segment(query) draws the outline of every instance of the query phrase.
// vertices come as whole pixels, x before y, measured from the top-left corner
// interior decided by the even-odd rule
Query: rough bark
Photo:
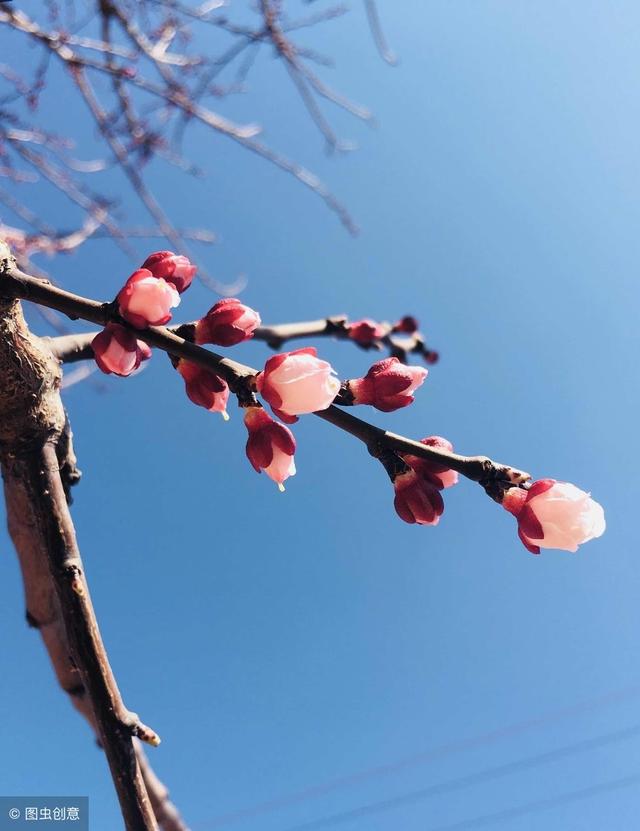
[[[70,430],[60,396],[61,369],[44,341],[29,332],[19,301],[0,297],[0,455],[9,530],[17,552],[23,577],[28,623],[40,631],[59,683],[80,713],[89,721],[106,753],[128,831],[150,831],[157,828],[156,817],[166,831],[186,831],[186,827],[168,799],[168,793],[151,770],[139,746],[134,745],[134,735],[156,745],[158,737],[125,708],[107,657],[92,605],[68,504],[69,489],[79,479]],[[0,260],[9,256],[0,241]]]

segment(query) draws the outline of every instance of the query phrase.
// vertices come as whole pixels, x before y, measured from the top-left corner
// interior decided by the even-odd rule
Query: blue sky
[[[636,508],[639,209],[640,9],[635,2],[379,2],[380,12],[401,64],[392,70],[376,57],[361,8],[300,38],[336,57],[335,86],[374,109],[379,125],[373,130],[336,113],[332,123],[361,146],[357,153],[328,158],[281,66],[265,55],[255,68],[250,95],[220,103],[224,115],[265,123],[267,141],[314,168],[349,206],[363,232],[352,240],[323,205],[296,183],[235,146],[195,128],[188,141],[189,152],[209,173],[201,184],[159,167],[150,171],[158,194],[179,225],[208,225],[220,233],[220,243],[201,252],[208,267],[221,281],[247,274],[244,298],[268,323],[338,314],[387,318],[414,313],[441,355],[413,406],[395,414],[367,413],[377,423],[411,436],[445,434],[462,453],[485,453],[543,476],[567,479],[592,492],[607,510],[608,532],[573,555],[552,550],[534,558],[518,543],[513,519],[466,480],[445,494],[446,511],[437,529],[408,526],[396,518],[386,474],[353,439],[312,418],[296,425],[298,473],[283,496],[244,459],[244,426],[234,410],[229,424],[189,404],[167,359],[160,355],[136,378],[73,386],[65,395],[84,477],[75,495],[74,517],[106,643],[127,704],[164,737],[151,759],[194,830],[282,831],[567,747],[568,753],[445,792],[322,826],[379,831],[481,827],[508,827],[511,831],[633,829],[640,805],[637,777],[640,685]],[[55,683],[38,636],[24,625],[20,577],[5,530],[0,546],[1,640],[2,793],[89,794],[93,831],[119,828],[118,808],[103,757]],[[104,241],[47,265],[65,286],[99,299],[112,297],[132,265]],[[318,343],[343,378],[364,373],[370,357],[342,343]],[[192,319],[216,299],[199,284],[185,298],[178,319]],[[238,359],[258,366],[269,353],[257,342],[233,350]],[[63,114],[49,104],[53,127],[82,113],[71,101]],[[86,158],[96,149],[91,129],[81,134]],[[44,207],[68,210],[43,191]],[[138,222],[144,217],[132,201],[127,212]],[[283,802],[271,810],[252,808],[274,800]]]

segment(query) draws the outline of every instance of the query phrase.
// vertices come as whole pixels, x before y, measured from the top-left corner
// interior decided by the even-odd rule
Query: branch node
[[[39,629],[41,625],[39,621],[34,617],[28,609],[27,609],[25,613],[25,617],[27,624],[30,628]]]
[[[481,465],[482,471],[477,480],[489,496],[497,502],[501,504],[505,492],[514,486],[519,487],[525,486],[527,482],[531,479],[531,475],[507,465],[496,463],[486,457],[477,457],[476,461]]]
[[[137,714],[127,710],[126,716],[121,719],[123,726],[129,731],[130,735],[138,738],[143,742],[155,747],[159,746],[161,742],[159,735],[151,728],[141,722]]]
[[[384,443],[382,439],[376,439],[367,445],[368,452],[382,464],[392,482],[399,475],[406,472],[410,469],[398,453],[388,448]]]

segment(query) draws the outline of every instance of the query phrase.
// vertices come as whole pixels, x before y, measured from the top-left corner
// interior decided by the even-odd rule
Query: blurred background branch
[[[216,0],[193,5],[175,0],[146,0],[137,4],[119,0],[97,0],[91,4],[49,2],[30,15],[14,4],[0,6],[0,24],[14,35],[11,41],[16,52],[35,45],[35,54],[27,72],[14,68],[13,63],[0,64],[0,178],[6,179],[12,190],[0,189],[0,232],[10,243],[22,266],[33,270],[32,255],[70,253],[90,239],[107,236],[127,252],[132,233],[122,215],[130,194],[113,192],[96,183],[96,173],[118,167],[127,180],[131,195],[143,206],[152,223],[145,234],[139,228],[135,236],[162,237],[171,247],[194,258],[188,247],[191,241],[211,242],[215,236],[208,227],[187,232],[174,224],[169,207],[162,206],[146,174],[155,160],[176,167],[188,177],[202,177],[203,171],[188,159],[184,150],[185,131],[196,122],[236,143],[291,176],[326,204],[350,234],[357,233],[357,224],[346,207],[314,173],[259,138],[262,127],[254,123],[238,124],[217,112],[224,100],[248,90],[248,80],[259,53],[266,48],[283,64],[295,90],[329,152],[351,150],[356,146],[338,136],[324,105],[336,106],[359,120],[372,122],[372,112],[326,84],[319,72],[333,63],[330,58],[297,41],[298,33],[338,19],[348,11],[344,4],[332,4],[291,16],[283,0],[260,0],[255,9],[249,2],[232,16],[227,3]],[[71,123],[67,135],[51,133],[41,104],[53,95],[50,75],[56,62],[65,70],[70,94],[83,101],[103,151],[99,158],[86,161],[75,158],[78,136]],[[58,227],[55,217],[44,216],[28,185],[44,181],[80,209],[82,219],[74,231]],[[376,46],[385,60],[392,62],[374,2],[364,4]],[[203,268],[199,262],[201,278],[217,290],[225,290]],[[15,185],[25,185],[17,197]]]

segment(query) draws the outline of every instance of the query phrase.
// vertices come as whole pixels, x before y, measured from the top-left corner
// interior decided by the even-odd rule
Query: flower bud
[[[393,332],[400,332],[406,334],[413,334],[419,329],[419,324],[416,318],[412,316],[405,316],[393,325]]]
[[[294,436],[286,426],[277,422],[261,407],[248,407],[245,411],[244,421],[249,434],[246,446],[246,455],[254,468],[258,473],[264,471],[271,479],[277,483],[280,490],[284,490],[283,483],[289,477],[295,475],[296,471],[294,460],[296,445]]]
[[[348,337],[361,346],[366,347],[371,346],[379,341],[386,333],[387,329],[383,326],[370,319],[365,319],[348,324],[347,330],[348,332]]]
[[[191,284],[196,273],[197,269],[186,256],[174,254],[170,251],[159,251],[150,255],[143,264],[142,268],[149,270],[154,277],[163,279],[173,285],[179,293],[183,293]]]
[[[142,268],[133,273],[117,297],[117,301],[120,313],[124,319],[137,328],[142,329],[150,325],[163,325],[171,319],[171,308],[180,304],[179,294],[172,284],[167,282],[162,278],[156,278],[148,269]]]
[[[138,340],[133,333],[118,324],[109,323],[102,332],[96,335],[91,344],[94,352],[95,360],[100,370],[106,374],[114,374],[125,377],[131,374],[140,366],[141,362],[149,359],[152,353],[150,347],[142,341]]]
[[[518,524],[518,535],[525,546],[531,553],[539,554],[541,548],[559,549],[576,552],[579,545],[601,536],[607,527],[602,506],[590,498],[590,494],[569,483],[548,479],[534,482],[529,489],[509,488],[503,498],[503,507],[516,516]]]
[[[396,476],[393,482],[395,492],[394,507],[401,519],[410,524],[437,525],[444,510],[444,505],[442,497],[438,489],[429,481],[418,474],[412,469]]]
[[[255,311],[234,298],[226,298],[217,302],[209,311],[196,325],[196,343],[201,344],[209,343],[224,346],[232,346],[251,338],[255,330],[261,323],[260,315]]]
[[[330,406],[340,389],[340,380],[335,377],[333,368],[329,363],[318,358],[316,348],[309,347],[273,356],[266,362],[264,371],[258,374],[256,381],[258,391],[271,406],[278,416],[289,417],[326,409]]]
[[[363,378],[353,379],[348,382],[348,387],[354,398],[353,404],[369,404],[384,412],[390,412],[409,405],[414,401],[413,393],[424,381],[428,374],[428,370],[415,366],[407,366],[394,357],[375,362]]]
[[[402,458],[418,474],[432,483],[436,488],[441,489],[447,488],[455,485],[458,481],[458,473],[444,465],[431,461],[421,457],[408,454],[402,454]],[[438,436],[431,436],[420,440],[423,445],[449,451],[453,451],[453,445],[448,440]]]
[[[190,400],[195,404],[203,407],[211,412],[220,412],[224,419],[228,421],[227,406],[229,395],[229,388],[226,381],[210,370],[190,361],[181,358],[176,367],[185,382],[186,393]]]

